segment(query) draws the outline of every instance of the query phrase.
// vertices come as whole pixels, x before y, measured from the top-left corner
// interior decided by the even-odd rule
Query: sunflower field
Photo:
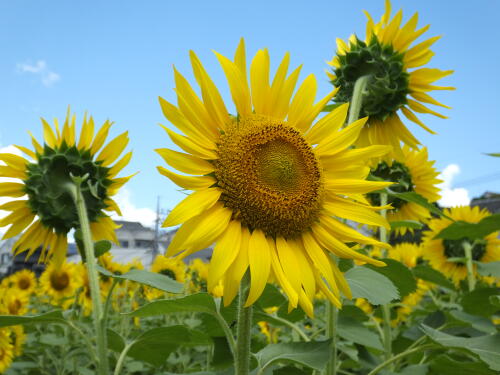
[[[390,0],[378,21],[367,12],[366,31],[337,42],[337,49],[326,70],[332,90],[317,101],[318,82],[314,74],[298,79],[303,66],[293,67],[288,53],[273,67],[267,48],[248,58],[243,38],[231,57],[214,52],[225,77],[232,103],[224,102],[220,89],[195,52],[188,51],[194,79],[191,83],[174,66],[175,104],[160,96],[159,104],[168,125],[161,125],[176,148],[154,149],[164,162],[156,171],[178,186],[186,195],[167,215],[162,227],[176,229],[167,249],[146,268],[139,259],[121,264],[109,251],[118,240],[113,215],[122,215],[115,196],[134,175],[121,174],[132,158],[127,131],[110,140],[111,120],[98,125],[87,113],[79,119],[68,110],[63,122],[42,120],[43,138],[31,137],[31,146],[15,146],[20,153],[0,153],[0,187],[3,239],[13,239],[12,253],[29,259],[34,256],[46,266],[39,276],[27,268],[5,276],[0,283],[0,373],[10,375],[138,375],[142,374],[247,375],[489,375],[500,374],[500,215],[478,206],[460,206],[443,209],[438,205],[441,179],[428,150],[414,135],[414,126],[435,133],[418,116],[428,114],[445,119],[451,108],[432,97],[434,91],[455,89],[436,82],[454,73],[428,66],[435,53],[430,49],[440,36],[428,36],[429,26],[420,26],[417,13],[405,20],[402,11],[392,12]],[[68,261],[68,243],[75,242],[82,260],[78,263]],[[195,256],[207,248],[212,249],[208,263]]]

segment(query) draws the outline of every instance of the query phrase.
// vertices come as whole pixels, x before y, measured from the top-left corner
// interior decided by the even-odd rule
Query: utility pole
[[[160,216],[160,196],[158,196],[157,199],[157,208],[156,212],[155,229],[153,245],[152,254],[152,261],[153,263],[155,259],[159,252],[159,236]]]

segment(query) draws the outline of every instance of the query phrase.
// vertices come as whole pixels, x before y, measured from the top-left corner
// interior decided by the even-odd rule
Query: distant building
[[[473,198],[470,204],[471,207],[477,206],[488,209],[492,213],[500,213],[500,193],[486,192],[478,198]]]

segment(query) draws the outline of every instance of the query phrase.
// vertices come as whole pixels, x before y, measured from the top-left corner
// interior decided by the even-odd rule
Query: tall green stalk
[[[468,285],[469,291],[473,291],[475,287],[475,282],[476,282],[474,274],[473,265],[472,248],[474,247],[468,241],[464,241],[463,244],[464,252],[466,260],[467,274]]]
[[[382,312],[384,324],[383,325],[383,339],[385,359],[387,361],[391,358],[392,354],[392,340],[390,308],[389,304],[382,305]],[[386,244],[387,240],[387,232],[385,227],[380,227],[380,241]],[[381,193],[380,196],[381,206],[387,205],[387,193]],[[381,210],[381,216],[386,218],[386,209]]]
[[[237,335],[235,359],[235,375],[249,375],[250,359],[251,328],[252,322],[252,306],[244,307],[245,302],[248,296],[249,290],[249,273],[247,272],[241,281],[238,299],[237,330]]]
[[[368,82],[370,78],[370,75],[359,77],[355,83],[353,91],[353,95],[350,104],[348,120],[348,125],[355,121],[359,119],[360,112],[362,107],[362,103],[365,89]]]
[[[336,375],[337,371],[337,333],[338,309],[330,302],[328,302],[326,307],[327,309],[327,318],[326,325],[327,337],[331,339],[332,341],[330,348],[330,359],[327,365],[325,375]]]
[[[107,356],[107,344],[103,321],[104,317],[100,294],[100,288],[98,278],[98,273],[96,267],[96,260],[94,254],[94,248],[91,236],[90,226],[85,203],[81,190],[81,185],[86,179],[85,175],[84,177],[73,177],[73,183],[69,183],[67,187],[75,203],[82,233],[83,246],[85,251],[86,263],[92,302],[92,312],[97,344],[98,366],[98,370],[97,374],[102,375],[109,375],[109,366]]]

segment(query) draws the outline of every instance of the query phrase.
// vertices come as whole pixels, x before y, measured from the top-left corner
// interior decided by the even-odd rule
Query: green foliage
[[[358,266],[351,269],[345,273],[345,277],[351,289],[352,294],[354,298],[366,298],[371,304],[376,305],[386,304],[392,301],[400,298],[400,297],[397,287],[385,276],[367,267],[362,266]]]
[[[480,275],[485,276],[490,276],[500,278],[500,261],[491,262],[487,263],[477,262],[478,261],[475,262],[477,269],[477,271]]]
[[[487,317],[491,317],[495,312],[499,311],[499,308],[491,303],[490,298],[492,296],[500,295],[500,288],[481,288],[464,294],[461,300],[461,304],[463,307],[464,311],[470,314],[482,316]]]
[[[175,299],[156,300],[145,305],[134,311],[126,314],[135,317],[143,317],[168,314],[170,313],[183,312],[200,312],[213,314],[216,313],[216,306],[212,297],[206,293],[199,293]]]
[[[34,323],[44,324],[49,323],[64,323],[65,320],[60,310],[56,310],[54,311],[50,311],[42,314],[31,316],[24,316],[4,315],[0,315],[0,327],[5,327],[17,325],[22,325]]]
[[[293,363],[306,366],[319,371],[323,370],[329,358],[331,340],[326,340],[326,341],[295,343],[290,343],[272,344],[267,346],[256,354],[257,360],[261,368],[266,368],[273,364],[282,363]]]
[[[477,356],[493,370],[500,371],[500,333],[469,338],[454,336],[441,332],[427,326],[423,325],[422,328],[426,335],[433,341],[447,348],[453,348],[462,349]]]
[[[474,362],[454,359],[448,355],[443,354],[434,358],[430,363],[430,369],[432,375],[495,375],[498,373],[489,369],[487,365],[483,363],[478,361]]]
[[[94,243],[94,254],[96,258],[100,257],[106,253],[111,249],[112,245],[110,241],[106,240],[102,240]],[[87,262],[86,261],[86,257],[83,245],[83,239],[81,229],[77,229],[74,234],[74,238],[77,245],[77,248],[81,257],[83,263]]]
[[[430,212],[438,216],[447,218],[453,220],[446,215],[435,205],[429,202],[426,198],[419,194],[415,192],[395,192],[388,188],[386,188],[385,191],[389,196],[403,200],[409,202],[415,203],[425,208]]]
[[[484,218],[478,223],[470,223],[462,221],[458,221],[451,224],[440,232],[435,238],[454,240],[458,240],[466,238],[472,240],[481,239],[492,233],[500,230],[500,214],[494,214]]]
[[[379,337],[376,333],[372,331],[368,328],[358,321],[352,318],[346,317],[339,317],[338,322],[337,331],[338,329],[338,335],[346,340],[371,348],[383,351],[383,347]]]
[[[427,265],[419,265],[411,269],[415,277],[432,283],[445,288],[449,290],[455,290],[453,283],[446,278],[442,273]]]
[[[423,229],[423,224],[417,221],[411,220],[402,220],[400,221],[392,221],[390,222],[391,230],[393,230],[399,228]]]
[[[174,293],[182,293],[184,286],[176,281],[167,276],[158,273],[150,272],[145,270],[133,269],[121,275],[114,274],[102,267],[98,265],[96,265],[97,270],[102,274],[109,277],[120,280],[127,280],[136,282],[161,290],[165,292]]]
[[[387,265],[384,267],[377,267],[370,265],[365,266],[387,277],[398,289],[400,299],[415,291],[417,286],[416,281],[411,272],[404,264],[392,259],[386,258],[381,260]]]

